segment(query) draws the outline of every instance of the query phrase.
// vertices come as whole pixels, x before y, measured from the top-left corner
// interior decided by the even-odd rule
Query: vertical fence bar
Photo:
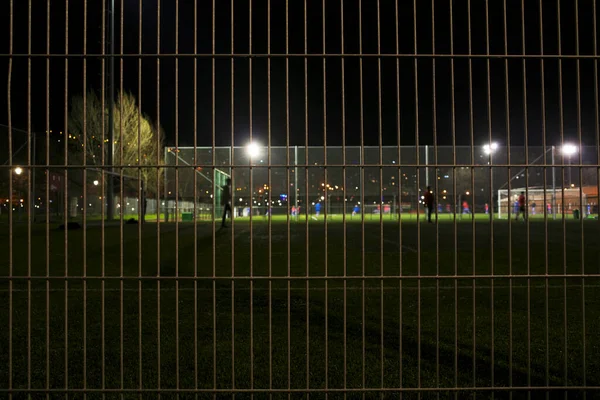
[[[343,169],[342,170],[342,188],[344,201],[342,218],[343,228],[343,276],[347,278],[347,227],[346,223],[347,203],[346,190],[347,183],[346,154],[346,100],[345,96],[346,92],[345,86],[346,82],[345,77],[345,60],[343,56],[345,54],[344,25],[344,0],[340,0],[340,16],[341,50],[342,57],[341,60],[341,112],[342,158]],[[348,340],[347,333],[347,280],[344,278],[343,285],[343,388],[347,389],[348,382],[347,347]],[[347,400],[347,393],[344,393],[344,400]]]
[[[46,57],[45,70],[45,99],[46,105],[45,116],[46,138],[46,149],[45,153],[46,163],[46,167],[45,171],[46,177],[45,182],[46,186],[45,195],[46,212],[45,247],[45,260],[46,286],[45,284],[46,293],[45,300],[46,304],[45,321],[45,389],[49,391],[50,385],[50,282],[49,278],[50,274],[50,211],[49,203],[50,199],[50,109],[50,58]],[[46,54],[50,55],[50,0],[46,1]],[[102,63],[102,81],[104,81],[104,60]],[[104,6],[103,9],[103,17],[102,30],[104,30]],[[50,398],[49,393],[46,393],[46,399]],[[13,149],[9,143],[9,152]],[[9,207],[9,216],[13,208]],[[104,370],[104,365],[102,361],[102,373]],[[9,190],[12,195],[12,187]],[[102,355],[104,347],[102,344]],[[104,43],[102,46],[104,52]],[[100,331],[103,332],[102,326]],[[102,235],[101,240],[104,240]]]
[[[380,219],[379,223],[380,225],[380,275],[384,277],[384,232],[383,217],[385,206],[383,194],[383,130],[382,107],[383,98],[382,95],[382,78],[381,57],[378,57],[377,62],[378,74],[377,72],[378,86],[378,140],[379,146],[378,150],[379,154],[379,188],[378,205],[380,209],[379,215]],[[384,303],[384,280],[380,279],[380,360],[381,364],[380,373],[380,388],[384,388]],[[381,19],[380,0],[377,0],[376,4],[377,14],[377,54],[381,56]],[[383,400],[383,391],[379,396]]]
[[[309,148],[309,137],[308,84],[308,59],[306,56],[308,53],[308,43],[307,0],[304,0],[303,7],[303,15],[304,27],[303,31],[304,47],[304,115],[305,141],[304,151],[305,163],[304,171],[305,179],[305,210],[306,214],[305,221],[305,274],[306,280],[305,284],[306,296],[306,387],[307,391],[311,385],[310,376],[310,284],[308,279],[310,275],[309,258],[309,187],[308,179],[309,177],[308,170],[309,158],[308,154]],[[306,399],[310,399],[310,394],[308,394]]]
[[[433,204],[428,204],[430,201],[435,203],[436,197],[438,193],[438,171],[437,166],[438,162],[437,155],[437,101],[436,78],[436,56],[435,11],[435,0],[431,0],[432,17],[431,18],[432,52],[433,56],[432,61],[432,109],[433,113],[432,124],[432,135],[434,155],[434,162],[436,165],[434,177],[434,187],[432,200],[426,200],[428,222],[431,222],[431,216],[432,208],[435,207],[435,239],[436,257],[435,262],[436,272],[436,276],[440,276],[439,259],[439,227],[437,215],[437,207]],[[436,339],[436,371],[435,384],[438,389],[440,386],[440,282],[436,279],[436,331],[435,335]],[[425,198],[429,199],[430,186],[427,184]],[[428,146],[425,146],[426,158],[428,161]],[[426,168],[426,176],[428,182],[429,180],[429,172]],[[437,392],[435,397],[439,399],[439,392]]]
[[[231,283],[231,372],[231,388],[236,389],[235,360],[235,273],[235,219],[232,217],[231,242],[231,274],[232,278]],[[235,84],[234,63],[235,65],[234,57],[231,57],[231,69],[230,110],[231,156],[230,161],[233,165],[235,142],[234,138],[235,128],[235,113],[234,90]],[[231,10],[230,20],[231,50],[232,56],[235,52],[234,29],[234,0],[231,0],[230,6]],[[253,192],[250,185],[250,216],[252,213],[252,198]],[[235,187],[235,182],[232,178],[232,188]],[[232,177],[234,179],[233,168],[232,166]],[[235,399],[235,393],[232,397]]]
[[[560,128],[561,160],[561,195],[562,221],[563,237],[566,237],[565,193],[564,154],[564,119],[563,90],[563,75],[562,52],[561,12],[561,1],[557,0],[557,33],[558,57],[559,79],[559,108]],[[568,386],[568,349],[567,330],[568,326],[567,303],[568,290],[567,289],[567,279],[563,277],[563,328],[564,326],[563,370],[564,385]],[[567,259],[566,240],[563,240],[562,248],[563,256],[563,272],[566,276],[567,270]],[[564,395],[565,400],[567,399],[567,393],[565,390]]]
[[[523,102],[525,153],[525,164],[529,167],[529,126],[528,107],[527,84],[527,74],[526,59],[523,58],[522,63]],[[531,387],[531,280],[529,277],[527,280],[527,369],[528,373],[527,378],[527,384]],[[521,0],[521,45],[523,57],[527,51],[526,42],[525,19],[525,9],[524,0]],[[527,218],[526,234],[527,250],[527,275],[531,275],[530,233],[530,219]],[[529,188],[529,173],[526,169],[526,188]],[[531,398],[531,393],[528,393],[528,398]],[[542,152],[545,156],[545,147]],[[544,208],[546,203],[544,201]]]
[[[596,136],[595,134],[596,150],[596,161],[598,165],[596,169],[596,188],[598,193],[600,193],[600,111],[599,90],[598,67],[598,41],[597,36],[598,32],[597,19],[597,4],[596,0],[593,0],[593,55],[596,57],[593,62],[594,84],[594,109],[595,125],[594,125]],[[598,213],[600,214],[600,201],[597,201],[597,205]],[[600,215],[598,221],[600,222]],[[585,353],[583,357],[587,356]]]
[[[421,249],[420,209],[419,203],[417,203],[417,211],[416,215],[417,219],[416,229],[417,243],[417,334],[417,387],[421,388],[422,383],[421,368],[421,358],[422,354],[421,343],[421,271]],[[415,161],[416,169],[416,184],[417,202],[420,198],[419,194],[420,180],[420,161],[419,136],[420,132],[419,115],[419,97],[418,74],[418,60],[416,56],[413,61],[414,65],[414,84],[415,96],[414,100],[415,106],[415,149],[416,157]],[[417,22],[417,0],[413,0],[413,41],[414,53],[418,55]],[[421,394],[419,391],[418,398],[421,399]]]
[[[289,0],[285,0],[285,52],[286,56],[285,61],[285,101],[286,115],[285,119],[286,129],[286,188],[288,197],[287,206],[287,215],[286,219],[287,227],[287,274],[288,278],[292,275],[291,271],[292,259],[291,244],[290,195],[290,189],[291,184],[290,175],[290,82],[289,59],[289,28]],[[291,317],[292,300],[291,295],[291,281],[289,278],[287,282],[287,389],[291,391],[291,378],[292,374],[291,349],[292,324]],[[299,214],[297,198],[298,191],[297,184],[297,168],[293,170],[294,176],[294,217]],[[297,164],[297,149],[295,152],[295,164]],[[291,392],[287,396],[288,400],[291,400]]]
[[[541,107],[542,139],[544,155],[543,158],[545,167],[547,165],[547,147],[546,114],[545,81],[545,69],[544,58],[540,58],[540,65],[541,99]],[[549,281],[547,277],[544,281],[545,309],[545,369],[544,373],[545,379],[545,385],[549,386],[549,328],[550,324],[549,319]],[[548,227],[548,215],[544,220],[544,229],[545,271],[546,277],[549,273],[549,256]],[[540,22],[539,27],[540,54],[544,55],[543,15],[543,1],[539,0],[538,10]],[[555,192],[552,195],[551,207],[552,214],[555,215]],[[544,168],[544,188],[547,188],[547,167]],[[544,205],[547,205],[546,190],[544,192]],[[552,155],[552,160],[554,160],[554,146],[551,147]],[[546,392],[546,399],[549,399],[549,393]],[[552,165],[552,173],[554,176],[554,165]],[[507,208],[510,209],[510,203]]]
[[[490,53],[489,12],[489,2],[486,0],[485,5],[486,52],[486,63],[487,85],[487,105],[488,141],[491,147],[492,116],[491,97],[491,84],[490,61]],[[492,278],[490,282],[490,312],[491,352],[490,358],[491,378],[491,385],[495,386],[495,340],[494,293],[494,286],[495,282],[493,278],[494,270],[492,257],[490,267]],[[493,236],[494,238],[493,221],[490,225],[490,248],[493,249],[494,243]],[[490,166],[490,180],[493,173],[492,166]],[[510,150],[509,146],[507,146],[507,152],[511,151]],[[510,213],[509,215],[509,224],[510,222]],[[476,271],[474,266],[474,273]],[[492,392],[492,399],[494,395]]]
[[[271,102],[271,0],[267,0],[267,5],[267,126],[267,153],[268,175],[267,179],[268,195],[266,200],[268,201],[267,207],[268,219],[268,276],[273,277],[272,246],[272,172],[271,168],[272,162],[271,153],[272,149],[271,145],[272,125]],[[273,390],[273,332],[272,328],[273,310],[272,285],[272,280],[268,280],[268,340],[269,348],[268,352],[269,376],[269,389]],[[272,395],[270,392],[269,399],[272,399]]]
[[[509,318],[508,351],[509,367],[508,378],[509,386],[513,387],[513,282],[512,278],[513,270],[512,245],[512,220],[509,218],[508,240],[509,244],[508,248],[509,280]],[[505,120],[506,128],[507,150],[508,178],[509,182],[508,187],[510,194],[511,182],[511,170],[510,166],[511,162],[511,131],[510,108],[509,73],[508,59],[506,58],[504,62],[505,98]],[[507,11],[506,0],[503,0],[503,13],[504,53],[508,56],[508,38]],[[526,186],[525,209],[527,209],[527,184]],[[508,395],[512,399],[513,392],[511,390]],[[525,170],[526,176],[529,171],[526,166]],[[527,212],[525,210],[524,218],[526,219]],[[495,306],[492,302],[492,308]]]
[[[361,192],[360,195],[362,208],[361,217],[361,259],[362,263],[361,268],[361,276],[364,278],[366,274],[365,247],[365,209],[364,170],[365,159],[364,144],[364,108],[363,75],[363,32],[362,13],[363,1],[359,0],[359,75],[360,105],[360,187]],[[361,301],[362,319],[362,376],[361,387],[366,387],[366,325],[365,302],[365,280],[361,280],[362,297]],[[365,399],[365,393],[361,398]]]
[[[105,228],[105,206],[107,198],[112,200],[112,196],[107,196],[106,189],[106,168],[102,169],[101,191],[102,195],[101,210],[101,273],[102,278],[101,283],[101,365],[101,389],[106,389],[106,352],[105,329],[105,297],[106,255]],[[107,5],[106,0],[102,0],[102,54],[103,56],[101,61],[102,67],[101,79],[102,83],[101,92],[101,106],[102,110],[106,110],[106,61],[105,57],[107,48],[106,39],[107,31],[106,27],[107,17],[106,9]],[[101,165],[105,168],[106,158],[106,118],[102,118],[101,125],[102,129],[101,160]],[[48,0],[48,22],[50,18],[50,0]],[[47,188],[48,197],[45,204],[49,204],[49,190]],[[48,54],[50,51],[49,39],[48,41]],[[49,149],[49,135],[48,137],[47,148]],[[101,399],[105,399],[104,392]],[[46,103],[49,104],[49,95]]]
[[[250,345],[250,389],[254,390],[254,280],[250,279],[250,284]],[[249,141],[253,144],[253,60],[251,56],[248,60],[249,70]],[[249,238],[250,270],[250,278],[254,277],[254,265],[253,214],[251,211],[250,216],[250,234]],[[253,1],[249,0],[249,12],[248,16],[249,22],[249,33],[248,37],[249,53],[251,55],[253,51],[252,31],[253,25]],[[253,169],[254,161],[251,157],[249,160],[250,167],[249,172],[249,188],[253,193]],[[250,399],[254,400],[254,394],[252,391]]]
[[[124,62],[123,57],[119,57],[119,132],[118,138],[119,146],[119,186],[119,228],[120,234],[119,255],[120,277],[124,278],[124,213],[125,213],[127,204],[124,197],[124,172],[122,166],[125,164],[123,155],[124,147],[124,129],[123,125],[124,113]],[[119,283],[119,287],[120,294],[119,298],[120,306],[120,335],[119,339],[120,343],[120,387],[123,391],[125,387],[124,346],[124,280],[122,278]],[[120,53],[124,54],[124,2],[121,2],[120,9]],[[120,393],[120,399],[124,398],[123,393]],[[110,78],[114,81],[114,75]],[[112,162],[115,163],[113,155]],[[111,183],[115,180],[111,178]]]
[[[455,387],[458,387],[458,299],[458,271],[457,246],[456,191],[456,179],[454,168],[452,172],[453,182],[453,205],[454,203],[453,233],[454,243],[455,247],[453,261],[454,274],[456,278],[453,283],[454,287],[454,355],[453,366],[455,371],[454,382]],[[453,166],[456,166],[456,111],[455,100],[456,96],[455,77],[455,62],[452,57],[450,61],[451,81],[451,125]],[[472,91],[472,72],[471,57],[468,60],[469,86],[469,131],[471,138],[471,142],[473,142]],[[449,0],[450,55],[455,55],[454,30],[454,0]],[[468,54],[471,55],[471,29],[470,6],[470,0],[467,3],[468,10],[467,14],[468,42]],[[473,313],[473,333],[475,332],[475,280],[472,281],[473,289],[473,303],[472,307]],[[473,347],[473,376],[475,373],[475,344]],[[458,393],[455,393],[454,398],[458,399]],[[475,335],[473,335],[473,342],[475,342]],[[475,378],[472,383],[475,385]]]
[[[65,275],[64,290],[64,361],[65,365],[64,370],[64,379],[65,389],[68,389],[69,383],[69,362],[68,343],[69,334],[68,329],[69,325],[68,300],[68,291],[69,283],[67,278],[69,273],[68,252],[68,198],[69,188],[68,181],[68,142],[67,138],[68,130],[68,110],[65,106],[63,115],[64,121],[64,130],[65,134],[64,151],[64,207],[63,206],[65,231],[64,232],[64,248],[65,262],[64,277]],[[65,0],[65,56],[64,65],[65,69],[64,78],[64,104],[68,104],[68,84],[69,62],[68,56],[69,52],[69,0]]]
[[[145,225],[145,221],[147,210],[147,194],[149,183],[142,181],[142,175],[140,165],[142,162],[142,156],[141,145],[142,139],[141,135],[142,113],[142,60],[140,56],[138,59],[138,104],[137,115],[138,135],[137,139],[138,145],[138,150],[137,154],[138,160],[137,182],[138,192],[138,262],[138,277],[141,277],[143,273],[143,258],[142,254],[143,244],[143,236],[142,225]],[[143,387],[143,338],[143,288],[141,278],[138,282],[138,382],[138,387],[141,391]],[[138,53],[143,55],[142,41],[143,29],[143,0],[139,0],[138,5]],[[160,209],[159,205],[160,199],[156,197],[156,206],[157,222],[160,218]],[[158,143],[160,140],[160,127],[156,127],[156,133],[159,137]],[[140,392],[139,399],[141,400],[143,395]],[[147,176],[147,172],[143,176]]]
[[[475,137],[473,99],[473,84],[472,49],[471,1],[469,0],[468,4],[469,34],[469,127],[471,151],[471,163],[474,164],[474,155]],[[477,327],[476,312],[477,307],[476,284],[476,279],[472,280],[472,311],[473,319],[472,323],[473,353],[472,357],[473,367],[473,385],[476,385],[477,373],[476,374],[477,352],[477,348],[476,331]],[[491,111],[488,97],[487,109],[488,115],[488,145],[491,151]],[[491,260],[493,263],[493,206],[492,204],[490,227],[490,244]],[[476,275],[475,247],[473,238],[472,247],[473,251],[472,266],[472,274]],[[455,253],[457,258],[458,248],[458,234],[455,228]],[[490,162],[489,178],[491,183],[493,174],[492,165],[492,157],[490,156],[489,164]],[[489,58],[486,65],[486,71],[489,71]],[[473,228],[472,239],[476,234]],[[453,162],[456,163],[456,155]],[[486,46],[489,40],[486,39]],[[487,21],[486,23],[486,33],[487,31]],[[454,262],[458,263],[458,259]]]
[[[398,187],[398,228],[399,232],[398,243],[399,248],[398,283],[399,309],[398,315],[399,319],[398,330],[399,339],[398,340],[399,372],[399,388],[403,388],[403,292],[402,288],[403,262],[402,229],[402,181],[401,167],[402,163],[401,144],[401,115],[400,68],[400,59],[396,56],[396,123],[397,135],[398,179],[399,184]],[[399,45],[400,41],[399,30],[399,13],[398,6],[399,0],[395,0],[395,20],[395,51],[396,55],[400,55],[400,50]],[[399,394],[400,399],[404,398],[401,391]]]
[[[35,204],[35,183],[32,188],[32,179],[35,175],[37,162],[34,132],[32,132],[31,119],[31,55],[32,51],[31,28],[32,24],[31,11],[32,9],[31,0],[28,1],[28,21],[27,25],[28,33],[28,39],[27,52],[29,56],[27,59],[27,134],[28,152],[27,156],[29,168],[28,171],[28,205],[27,248],[27,276],[32,276],[32,227]],[[31,289],[31,281],[28,279],[27,286],[27,389],[31,390],[31,306],[32,302]],[[86,345],[84,332],[84,341],[83,350],[85,359]],[[84,54],[85,52],[85,38],[84,40]],[[85,372],[84,374],[84,388],[85,386]],[[84,257],[84,270],[85,268],[85,255]]]
[[[212,17],[211,48],[213,56],[211,63],[211,98],[212,110],[211,123],[213,166],[216,158],[215,146],[216,134],[216,61],[214,56],[216,52],[216,1],[212,0]],[[213,389],[217,389],[217,303],[216,280],[213,278],[212,285],[213,347],[212,351],[213,365]],[[194,283],[194,357],[194,377],[195,387],[198,388],[198,292],[197,280],[195,278]],[[194,163],[199,165],[198,156],[198,120],[197,116],[198,108],[198,67],[197,58],[194,57],[194,140]],[[194,276],[198,277],[198,224],[197,209],[198,189],[197,174],[194,173],[194,270]],[[213,214],[212,233],[212,277],[216,278],[216,255],[215,208],[213,203],[212,214]],[[194,54],[198,54],[198,1],[194,0]],[[233,206],[233,185],[229,186],[230,194],[230,200]],[[213,183],[213,195],[216,203],[216,192],[219,188]],[[232,222],[234,218],[233,207],[230,212]],[[230,177],[233,177],[233,166],[230,170]],[[213,182],[216,182],[216,177],[213,172]],[[233,152],[233,140],[230,147]],[[228,164],[233,164],[231,157]],[[217,394],[212,394],[214,400]]]
[[[157,218],[157,241],[156,245],[157,249],[157,282],[157,363],[157,388],[161,389],[161,370],[162,366],[161,359],[161,270],[161,231],[160,218]],[[157,77],[156,86],[157,94],[156,98],[157,126],[160,130],[160,56],[156,58]],[[161,54],[161,1],[157,2],[157,25],[156,48],[157,54]],[[165,151],[164,167],[165,171],[165,186],[163,195],[165,200],[165,222],[167,222],[168,208],[169,207],[168,192],[166,185],[166,173],[168,169],[167,160],[167,151]],[[160,171],[157,167],[156,173],[157,189],[157,199],[160,199]],[[160,157],[162,150],[157,142],[157,165],[160,165]],[[158,399],[161,400],[161,393],[158,393]]]
[[[84,151],[83,161],[82,180],[84,184],[83,187],[83,242],[82,246],[83,268],[83,319],[82,323],[83,331],[83,361],[82,366],[83,384],[83,388],[87,389],[87,280],[85,279],[87,276],[87,206],[88,202],[87,191],[87,155]],[[87,58],[83,58],[83,133],[82,144],[87,147],[88,140],[87,135]],[[87,53],[87,9],[88,1],[84,0],[83,23],[84,23],[83,34],[83,51],[84,57]],[[87,400],[87,395],[85,392],[82,397]],[[31,8],[31,0],[30,2],[30,10]]]
[[[583,171],[582,167],[583,163],[582,128],[581,80],[580,59],[576,58],[576,102],[577,124],[578,150],[578,165],[579,207],[580,243],[580,254],[581,274],[585,275],[585,251],[584,220],[587,216],[587,212],[583,203]],[[586,325],[585,278],[581,277],[581,282],[582,300],[581,304],[582,316],[582,375],[581,377],[583,385],[586,386],[587,377],[586,372]],[[574,4],[575,12],[575,55],[578,57],[580,53],[579,10],[579,0],[575,0]],[[588,396],[585,390],[583,393],[584,400]]]
[[[8,72],[7,99],[8,139],[8,154],[10,170],[9,171],[9,194],[10,198],[9,215],[9,266],[8,270],[9,276],[9,294],[8,339],[8,389],[13,390],[13,277],[13,217],[13,175],[14,171],[13,166],[12,113],[12,80],[13,64],[14,28],[14,7],[13,0],[10,0],[9,11],[9,49]],[[12,399],[12,393],[9,393],[9,399]],[[46,350],[49,352],[49,345]]]
[[[472,279],[472,336],[473,340],[472,349],[472,366],[473,370],[472,375],[473,380],[472,385],[475,386],[477,381],[477,347],[476,332],[477,324],[476,311],[477,307],[476,284],[476,279]],[[474,120],[473,97],[473,73],[472,58],[469,56],[469,64],[468,68],[469,72],[469,125],[470,141],[472,149],[474,145]],[[468,44],[469,48],[468,53],[472,57],[472,29],[471,0],[468,0],[468,17],[469,35]],[[457,221],[456,214],[454,220],[455,256],[455,271],[458,271],[458,240]],[[492,209],[492,217],[490,225],[490,248],[493,253],[493,207]],[[457,189],[456,178],[455,173],[453,183],[455,196],[454,201],[457,205],[456,193]],[[472,264],[472,274],[476,275],[475,263]],[[456,152],[454,152],[453,162],[456,166]],[[471,160],[473,160],[473,151],[471,151]],[[459,211],[461,209],[457,207]]]
[[[324,359],[325,373],[325,399],[329,398],[327,389],[329,388],[329,345],[328,341],[329,331],[329,314],[328,310],[329,306],[328,279],[328,223],[330,202],[328,176],[328,171],[327,166],[328,162],[327,151],[327,110],[326,57],[323,57],[322,63],[323,73],[323,91],[322,95],[323,105],[323,137],[324,173],[325,191],[324,224],[324,281],[324,305],[325,309],[324,318],[325,338],[324,345],[325,355]],[[323,54],[327,54],[326,41],[326,17],[325,0],[322,0],[322,48]]]
[[[175,105],[175,145],[176,149],[175,166],[175,255],[175,340],[175,383],[176,389],[180,389],[179,336],[179,290],[180,286],[179,277],[179,210],[179,200],[180,196],[179,185],[179,115],[179,0],[175,0],[175,72],[175,97],[174,101]],[[214,180],[214,167],[212,176]],[[213,226],[214,224],[214,215],[213,217]]]

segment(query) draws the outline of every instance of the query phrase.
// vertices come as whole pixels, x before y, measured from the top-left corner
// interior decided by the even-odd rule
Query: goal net
[[[518,200],[521,193],[526,193],[526,205],[528,215],[556,216],[564,213],[571,214],[575,210],[582,212],[586,212],[585,207],[587,203],[587,196],[585,192],[581,193],[579,188],[561,189],[562,188],[551,189],[546,189],[538,187],[532,187],[528,188],[522,187],[520,188],[504,189],[498,190],[498,218],[506,218],[519,212],[519,204]]]

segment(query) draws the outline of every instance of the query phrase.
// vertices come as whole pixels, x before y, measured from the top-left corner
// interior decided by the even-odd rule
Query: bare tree
[[[161,183],[157,179],[157,164],[161,164],[160,159],[160,153],[163,147],[163,132],[160,127],[154,126],[146,115],[142,114],[134,96],[129,93],[118,94],[114,109],[114,164],[128,166],[123,168],[123,175],[138,178],[138,169],[147,192],[154,194]],[[72,100],[69,123],[70,131],[68,137],[74,157],[78,154],[81,162],[85,156],[88,165],[102,165],[103,151],[106,160],[110,145],[107,138],[108,124],[108,113],[107,104],[103,106],[101,100],[94,91],[89,91],[86,96],[76,96]],[[128,182],[128,187],[136,187],[136,182]],[[84,139],[84,126],[86,135]],[[163,176],[159,172],[158,177]]]

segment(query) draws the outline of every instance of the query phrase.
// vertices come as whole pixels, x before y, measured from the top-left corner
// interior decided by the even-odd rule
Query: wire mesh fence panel
[[[596,0],[554,1],[214,0],[82,0],[5,0],[0,6],[4,30],[0,54],[0,71],[6,84],[0,107],[0,326],[0,392],[3,398],[324,398],[595,398],[600,396],[600,233],[598,193],[600,186],[600,123]]]

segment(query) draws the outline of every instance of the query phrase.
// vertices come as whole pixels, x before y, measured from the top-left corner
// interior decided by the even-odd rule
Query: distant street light
[[[99,185],[99,181],[98,180],[94,180],[93,182],[94,186],[98,186]]]
[[[16,167],[14,170],[15,174],[17,175],[21,175],[23,171],[21,167]]]

